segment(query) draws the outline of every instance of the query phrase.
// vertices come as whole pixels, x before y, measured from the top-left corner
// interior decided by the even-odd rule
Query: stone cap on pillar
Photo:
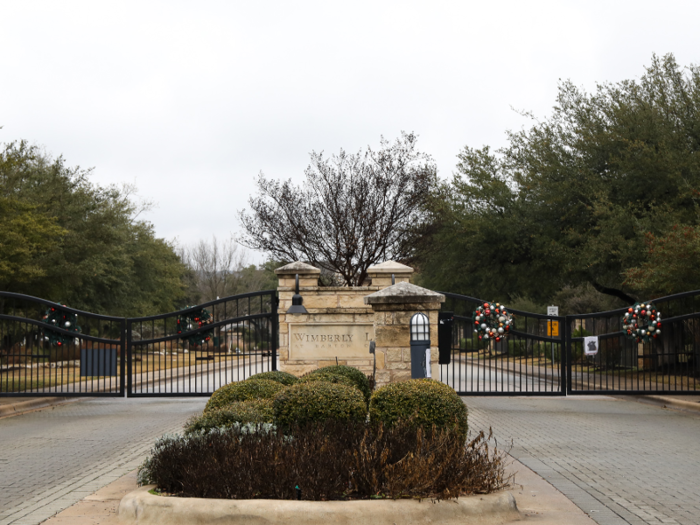
[[[274,272],[278,275],[296,274],[303,275],[320,275],[321,271],[317,268],[311,265],[304,263],[300,261],[296,261],[276,269]]]
[[[411,275],[414,271],[413,268],[391,260],[380,264],[369,267],[367,270],[368,277],[372,280],[372,285],[377,286],[392,286],[391,277],[392,273],[395,277],[395,283],[406,282],[407,284],[410,280]]]
[[[423,303],[441,303],[445,301],[445,295],[415,285],[407,282],[400,282],[393,285],[364,297],[364,302],[369,305],[390,304],[404,304],[408,303],[412,304]]]
[[[313,266],[299,261],[297,261],[281,267],[274,270],[279,279],[279,288],[293,288],[295,285],[295,277],[298,273],[301,287],[317,286],[321,270]]]

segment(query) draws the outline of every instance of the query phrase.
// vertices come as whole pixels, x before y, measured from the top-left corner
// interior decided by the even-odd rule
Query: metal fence
[[[276,291],[243,294],[214,301],[178,312],[155,316],[127,319],[128,363],[128,390],[131,396],[159,396],[210,395],[218,388],[228,383],[241,380],[260,372],[276,370],[278,321]]]
[[[0,395],[25,396],[124,396],[125,344],[126,319],[88,313],[34,297],[0,291]]]
[[[83,312],[39,298],[0,291],[0,396],[180,396],[209,395],[222,385],[244,379],[256,373],[277,369],[277,345],[278,335],[277,296],[275,291],[263,291],[228,297],[177,312],[142,318],[119,318]]]
[[[661,315],[661,336],[648,342],[637,342],[626,337],[621,328],[620,320],[627,308],[606,312],[567,316],[566,320],[571,337],[568,343],[570,364],[568,372],[569,393],[590,394],[609,392],[636,394],[700,394],[700,291],[693,291],[653,300],[653,304]],[[586,356],[583,350],[583,336],[595,335],[599,337],[600,348],[596,356]]]
[[[612,311],[562,317],[542,315],[510,310],[514,314],[515,328],[504,341],[480,341],[474,332],[472,313],[482,301],[476,298],[443,292],[446,297],[441,313],[452,312],[453,318],[450,363],[441,366],[441,379],[463,395],[555,395],[576,394],[700,394],[700,290],[653,300],[653,304],[662,315],[661,336],[646,343],[629,339],[621,328],[621,319],[627,308]],[[594,355],[586,355],[582,346],[585,336],[598,336],[600,350]]]
[[[121,318],[88,313],[39,298],[0,291],[0,396],[188,396],[209,395],[224,384],[277,368],[278,321],[276,291],[263,291],[224,298],[177,312],[141,318]],[[440,378],[462,395],[526,395],[551,396],[571,394],[700,394],[700,290],[653,300],[662,317],[661,336],[646,343],[629,339],[621,329],[621,318],[626,309],[562,317],[510,310],[516,322],[508,337],[501,341],[481,341],[474,332],[473,312],[483,300],[447,292],[441,315],[453,319],[448,345],[449,363],[440,366]],[[598,336],[600,350],[594,355],[586,355],[582,347],[585,336]]]
[[[473,311],[484,301],[471,297],[449,293],[441,292],[447,297],[441,312],[451,312],[453,320],[450,363],[441,367],[441,380],[454,388],[458,393],[466,395],[561,395],[566,391],[565,356],[563,331],[557,335],[552,335],[552,329],[562,327],[563,318],[510,310],[516,322],[508,337],[501,341],[490,340],[486,341],[480,340],[474,330]],[[560,324],[553,326],[552,322]]]

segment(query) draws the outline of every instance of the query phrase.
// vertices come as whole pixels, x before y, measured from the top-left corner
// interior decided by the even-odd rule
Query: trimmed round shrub
[[[453,428],[458,431],[460,436],[466,438],[468,426],[467,421],[467,408],[465,404],[451,387],[443,383],[430,379],[414,379],[390,384],[378,389],[371,397],[369,410],[370,420],[374,423],[382,422],[385,426],[390,426],[401,420],[406,422],[410,421],[417,427],[422,427],[428,430],[434,425],[439,429],[444,428]]]
[[[354,388],[359,390],[356,383],[351,379],[345,376],[332,373],[326,373],[322,374],[311,374],[304,376],[300,378],[299,383],[305,383],[321,381],[327,382],[335,384],[340,384]]]
[[[303,426],[312,423],[322,423],[326,421],[361,422],[366,420],[367,408],[362,393],[356,388],[340,384],[336,384],[325,381],[311,381],[287,387],[278,394],[273,402],[274,418],[274,423],[283,428],[289,428],[296,425]]]
[[[241,424],[254,423],[273,423],[273,399],[258,399],[233,403],[221,408],[212,409],[190,419],[185,425],[185,435],[201,431],[207,432],[215,428],[230,427],[237,423]]]
[[[211,410],[224,407],[236,402],[260,399],[270,399],[275,397],[278,392],[286,387],[278,382],[264,379],[258,379],[256,380],[248,380],[240,382],[230,383],[220,388],[213,393],[204,410],[205,414]]]
[[[311,372],[306,375],[327,374],[329,373],[344,376],[352,380],[365,397],[365,402],[368,403],[370,398],[371,392],[369,380],[365,374],[359,370],[353,367],[345,365],[334,365],[332,366],[322,367]]]
[[[269,371],[256,374],[250,377],[249,380],[257,380],[262,379],[274,381],[286,386],[289,386],[297,383],[300,380],[296,376],[290,373],[281,371]]]

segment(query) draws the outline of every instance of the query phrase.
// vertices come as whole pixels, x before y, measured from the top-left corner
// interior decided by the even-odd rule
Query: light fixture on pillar
[[[287,310],[287,314],[298,315],[309,314],[303,305],[303,299],[299,292],[299,276],[297,273],[295,276],[295,293],[292,298],[292,306]]]

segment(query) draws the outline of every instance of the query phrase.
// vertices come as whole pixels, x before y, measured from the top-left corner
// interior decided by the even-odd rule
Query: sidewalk
[[[503,525],[515,525],[529,522],[540,525],[594,525],[595,523],[561,493],[529,469],[514,459],[508,470],[516,473],[515,486],[510,489],[516,500],[519,509],[525,517],[524,521],[512,522]],[[133,471],[44,522],[45,525],[114,525],[123,524],[118,517],[118,508],[121,498],[129,492],[137,488],[136,471]]]
[[[30,411],[58,405],[76,402],[87,399],[83,397],[0,397],[0,419],[25,413]]]

